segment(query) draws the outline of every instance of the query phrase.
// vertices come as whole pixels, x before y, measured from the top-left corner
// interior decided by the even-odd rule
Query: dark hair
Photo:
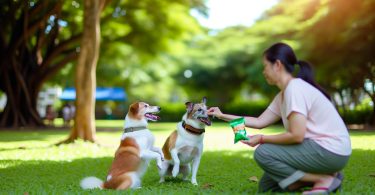
[[[283,64],[285,68],[289,73],[293,73],[295,69],[294,65],[297,64],[301,67],[297,75],[297,77],[302,79],[304,80],[316,88],[320,91],[330,100],[331,100],[331,98],[329,94],[320,86],[315,82],[312,69],[310,64],[308,62],[297,60],[297,58],[292,48],[288,45],[284,43],[278,43],[274,44],[266,50],[265,50],[263,54],[266,59],[272,63],[275,63],[277,59],[278,60]]]

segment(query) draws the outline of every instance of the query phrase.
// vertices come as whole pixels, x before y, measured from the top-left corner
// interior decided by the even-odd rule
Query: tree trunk
[[[96,0],[84,0],[84,26],[83,35],[78,62],[75,75],[76,98],[75,107],[76,107],[75,122],[68,139],[61,143],[68,143],[80,138],[86,141],[95,142],[96,138],[95,135],[96,131],[95,124],[95,100],[96,78],[96,68],[99,54],[100,40],[100,14],[105,4],[105,0],[98,1]]]
[[[13,69],[8,69],[6,74],[2,75],[7,78],[1,79],[5,82],[3,84],[4,91],[7,97],[7,103],[1,115],[0,120],[0,127],[4,127],[8,128],[11,127],[15,128],[22,127],[31,127],[44,126],[43,122],[40,117],[36,109],[37,95],[34,91],[39,91],[39,86],[33,86],[30,77],[26,76],[22,76]]]

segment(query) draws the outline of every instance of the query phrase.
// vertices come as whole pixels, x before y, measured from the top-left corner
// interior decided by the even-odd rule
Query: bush
[[[265,101],[251,101],[247,102],[241,102],[229,104],[224,106],[222,110],[224,113],[228,113],[236,115],[245,116],[250,116],[257,117],[264,112],[267,108],[269,104],[269,102]]]
[[[161,105],[160,103],[161,111],[161,112],[157,115],[161,117],[160,121],[163,122],[176,122],[181,121],[182,117],[186,111],[186,108],[184,103],[162,103]]]
[[[263,101],[235,102],[226,104],[218,105],[224,113],[232,114],[242,116],[250,116],[257,117],[261,115],[267,108],[270,102],[265,100]],[[367,105],[365,106],[361,105],[352,110],[347,110],[345,114],[340,108],[339,112],[343,119],[346,124],[364,124],[368,123],[371,118],[372,112],[371,106]],[[161,118],[160,122],[176,122],[181,121],[183,115],[185,114],[186,110],[185,104],[181,102],[173,103],[166,102],[159,104],[162,109],[160,113],[158,114]],[[124,119],[126,114],[127,110],[123,105],[116,107],[113,111],[112,115],[110,119]],[[96,106],[96,119],[109,119],[108,117],[100,106]]]
[[[362,100],[361,103],[355,106],[354,109],[347,109],[345,113],[342,108],[342,107],[339,108],[339,112],[343,119],[346,124],[367,124],[371,123],[371,117],[373,113],[372,108],[372,101],[370,98],[366,98]]]
[[[340,110],[339,112],[343,119],[346,124],[365,124],[369,123],[371,119],[372,111],[369,109],[360,109],[348,110],[344,113],[340,108]]]

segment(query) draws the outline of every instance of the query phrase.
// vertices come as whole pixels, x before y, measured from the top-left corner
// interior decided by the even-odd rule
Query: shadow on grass
[[[1,131],[0,142],[8,142],[27,141],[43,141],[48,139],[51,137],[60,136],[64,136],[64,135],[68,136],[69,131],[58,131],[51,130],[47,131]]]

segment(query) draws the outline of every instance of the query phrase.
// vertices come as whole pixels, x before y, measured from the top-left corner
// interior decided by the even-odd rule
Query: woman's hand
[[[223,113],[221,111],[218,107],[212,107],[208,109],[207,113],[208,115],[213,116],[219,118],[220,118],[220,115],[221,117]]]
[[[258,145],[259,143],[260,145],[261,140],[263,135],[257,134],[259,135],[248,136],[249,140],[241,140],[241,142],[252,147],[254,147]]]

